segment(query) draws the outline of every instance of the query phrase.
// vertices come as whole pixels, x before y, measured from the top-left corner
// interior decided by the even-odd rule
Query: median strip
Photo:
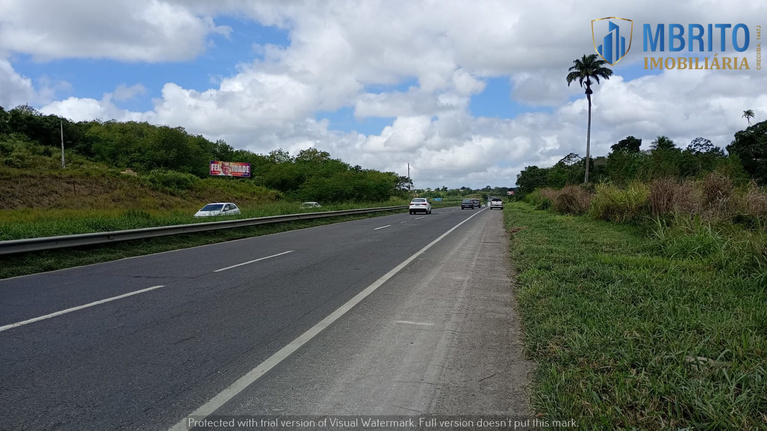
[[[294,252],[291,250],[292,251],[288,251],[269,256],[264,257],[246,262],[241,263],[226,267],[215,270],[213,272],[217,273],[238,267],[250,264],[268,259],[276,257],[290,253]]]
[[[0,326],[0,332],[32,323],[48,319],[83,309],[113,301],[147,292],[164,287],[164,285],[159,285],[113,297],[97,301],[87,304],[71,308],[46,315],[24,321],[2,326]]]

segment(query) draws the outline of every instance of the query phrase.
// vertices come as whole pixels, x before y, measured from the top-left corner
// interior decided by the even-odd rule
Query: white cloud
[[[124,84],[119,84],[116,88],[112,94],[112,99],[119,101],[123,101],[130,100],[147,93],[147,89],[141,84],[136,84],[132,86],[128,86]]]
[[[39,60],[70,58],[104,58],[128,61],[177,61],[191,59],[203,52],[206,45],[206,37],[211,34],[228,35],[229,28],[215,26],[212,19],[195,15],[182,6],[157,0],[115,0],[100,2],[85,0],[73,0],[62,3],[45,0],[26,0],[22,1],[4,0],[0,4],[0,52],[11,52],[28,54]]]
[[[35,97],[35,91],[31,79],[22,76],[15,72],[11,64],[6,59],[0,59],[0,105],[7,109],[11,109],[17,106],[31,103]]]
[[[128,121],[144,121],[145,115],[120,109],[111,102],[111,97],[107,94],[102,100],[98,100],[86,98],[77,98],[71,97],[61,101],[53,102],[47,105],[40,110],[43,114],[50,115],[57,115],[75,122],[95,120],[107,121],[112,120],[127,122]]]
[[[18,53],[38,58],[108,58],[124,61],[178,61],[198,57],[214,35],[228,36],[229,29],[215,24],[221,14],[245,17],[289,31],[290,46],[260,45],[242,54],[236,73],[220,78],[210,89],[185,89],[169,76],[150,113],[126,112],[113,104],[143,94],[144,86],[115,83],[115,90],[99,99],[74,97],[55,101],[55,91],[34,90],[31,80],[16,73],[9,61],[0,59],[0,100],[49,100],[43,110],[75,119],[136,119],[175,126],[260,153],[280,147],[295,151],[312,145],[354,165],[403,173],[410,161],[414,178],[421,187],[512,185],[518,172],[528,165],[548,166],[571,152],[585,154],[587,104],[581,87],[566,84],[565,76],[574,59],[592,51],[590,20],[608,15],[621,16],[640,22],[745,22],[766,12],[757,2],[712,3],[705,0],[677,3],[657,0],[636,3],[601,0],[584,5],[566,2],[488,0],[481,2],[450,0],[407,1],[299,0],[293,1],[121,0],[97,3],[75,0],[65,8],[53,8],[51,0],[0,0],[0,57]],[[668,135],[681,146],[701,135],[724,147],[746,123],[741,111],[753,108],[757,120],[767,118],[766,74],[753,71],[670,71],[628,80],[641,73],[641,31],[635,28],[632,55],[614,68],[616,75],[594,88],[592,155],[606,155],[611,145],[629,134],[644,139],[646,145],[658,135]],[[512,82],[511,100],[523,105],[552,107],[549,112],[519,114],[515,119],[471,117],[470,99],[485,90],[485,79],[500,76]],[[377,117],[393,119],[380,132],[369,135],[333,130],[333,123],[315,120],[316,112],[331,112],[350,106],[359,120]]]

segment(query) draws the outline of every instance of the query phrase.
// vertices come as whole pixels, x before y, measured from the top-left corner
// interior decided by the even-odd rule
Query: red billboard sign
[[[249,177],[250,177],[250,171],[251,167],[250,163],[238,162],[214,161],[210,161],[210,175],[217,176]]]

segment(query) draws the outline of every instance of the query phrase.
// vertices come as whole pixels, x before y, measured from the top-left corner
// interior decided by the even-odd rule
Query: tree
[[[628,136],[617,143],[611,146],[612,153],[613,152],[623,151],[631,153],[639,153],[642,140],[638,139],[632,136]]]
[[[591,89],[592,79],[598,84],[600,78],[607,79],[613,74],[612,70],[604,66],[608,62],[598,58],[597,54],[585,55],[580,59],[573,60],[574,65],[569,68],[569,72],[566,78],[568,86],[574,81],[578,81],[581,87],[585,87],[585,92],[588,102],[588,117],[587,136],[586,163],[584,183],[588,183],[589,170],[590,148],[591,117],[592,103],[591,96],[593,92]]]
[[[583,158],[581,157],[576,153],[570,153],[557,162],[557,164],[561,164],[568,167],[571,167],[580,163],[583,161]]]
[[[743,110],[743,115],[742,117],[746,118],[748,122],[748,125],[751,126],[750,119],[755,117],[753,110],[749,109],[744,111]]]
[[[710,140],[702,137],[696,137],[691,142],[683,152],[680,163],[681,174],[684,176],[697,176],[701,174],[715,170],[719,164],[725,157],[724,152],[713,144]]]
[[[212,156],[214,160],[223,161],[233,161],[234,148],[232,147],[223,140],[219,139],[212,146],[211,150]]]
[[[399,190],[409,191],[413,188],[413,184],[412,179],[406,176],[397,176],[397,184],[396,188]]]
[[[651,154],[651,163],[646,171],[646,179],[680,176],[681,156],[682,158],[681,150],[677,148],[672,140],[665,136],[658,136],[651,144],[652,153]]]
[[[537,188],[542,187],[547,187],[548,171],[549,170],[540,168],[536,166],[527,166],[521,173],[517,175],[517,194],[519,199],[532,192]]]
[[[577,184],[583,176],[584,172],[583,165],[583,158],[575,153],[570,153],[560,160],[553,166],[547,169],[547,186],[558,189],[570,184]]]
[[[9,115],[1,105],[0,107],[0,134],[9,133],[10,129],[8,125],[8,119]]]
[[[675,148],[675,144],[672,140],[665,136],[658,136],[651,144],[651,150],[670,150]]]
[[[285,163],[289,163],[293,161],[293,159],[288,152],[280,148],[280,149],[270,151],[268,155],[269,160],[273,163],[278,164]]]
[[[737,156],[746,172],[753,178],[762,184],[767,184],[767,121],[763,121],[755,124],[745,130],[737,132],[734,139],[731,144],[726,147],[728,154]]]

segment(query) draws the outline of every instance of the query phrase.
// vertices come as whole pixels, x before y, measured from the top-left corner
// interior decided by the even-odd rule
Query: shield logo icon
[[[631,45],[633,33],[633,21],[629,19],[614,17],[603,18],[592,20],[592,38],[595,51],[608,63],[613,66],[625,56],[629,52]],[[626,42],[626,37],[622,35],[628,33],[628,45]]]

